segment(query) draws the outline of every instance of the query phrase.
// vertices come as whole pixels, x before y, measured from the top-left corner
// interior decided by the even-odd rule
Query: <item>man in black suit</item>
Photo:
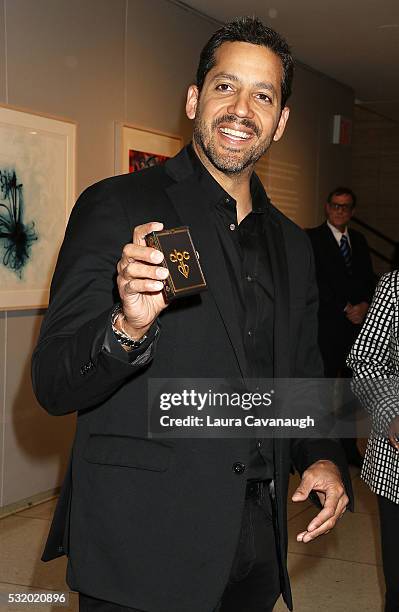
[[[221,379],[318,377],[322,369],[317,344],[317,296],[311,248],[305,233],[273,207],[253,170],[254,164],[283,133],[289,114],[286,102],[291,90],[293,63],[288,46],[279,35],[254,18],[242,18],[224,26],[214,34],[201,53],[196,85],[189,86],[186,111],[195,124],[193,142],[165,165],[102,181],[83,192],[72,213],[52,284],[50,304],[33,359],[33,379],[36,395],[46,410],[55,415],[78,411],[77,428],[69,471],[62,490],[43,558],[68,554],[68,584],[80,593],[81,610],[169,612],[270,612],[281,591],[289,608],[292,604],[286,564],[287,546],[286,504],[289,473],[293,465],[303,476],[293,500],[302,501],[313,493],[323,508],[296,538],[306,543],[332,528],[347,508],[350,485],[341,449],[334,440],[252,438],[148,439],[147,392],[150,379],[196,378]],[[162,253],[146,246],[145,237],[150,231],[189,225],[208,286],[206,292],[166,304],[161,290],[165,276]]]
[[[329,194],[325,206],[326,222],[319,226],[308,230],[315,256],[316,274],[319,291],[319,327],[318,340],[324,364],[325,376],[331,378],[342,377],[346,378],[350,376],[350,372],[346,365],[346,359],[359,332],[372,298],[375,286],[375,280],[368,245],[362,233],[347,227],[356,207],[356,195],[347,187],[338,187]],[[348,460],[357,465],[361,460],[353,439],[343,441]]]

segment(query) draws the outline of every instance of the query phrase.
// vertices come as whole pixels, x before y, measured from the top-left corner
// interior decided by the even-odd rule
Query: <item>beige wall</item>
[[[356,107],[354,125],[353,158],[353,187],[358,197],[358,205],[355,215],[393,240],[399,241],[399,212],[398,203],[399,181],[399,123],[393,121],[361,107]],[[371,246],[389,257],[393,256],[393,247],[366,230],[359,229],[364,232]],[[390,266],[374,256],[374,267],[378,274],[390,270]]]
[[[114,121],[122,121],[157,130],[181,134],[185,140],[189,140],[191,128],[183,113],[186,87],[194,76],[199,50],[215,28],[209,21],[163,0],[0,0],[0,102],[32,111],[68,118],[78,122],[77,173],[77,193],[99,179],[112,175],[114,168]],[[28,311],[0,313],[0,506],[5,506],[56,486],[64,469],[69,444],[73,434],[74,416],[52,418],[40,409],[33,396],[29,376],[30,355],[36,339],[43,313]],[[287,134],[282,142],[274,147],[266,169],[275,204],[280,204],[278,194],[295,194],[285,200],[296,203],[295,219],[303,225],[313,225],[320,219],[321,201],[326,191],[338,182],[348,182],[350,174],[350,154],[330,145],[333,113],[342,113],[350,117],[353,97],[349,89],[302,66],[298,68]]]
[[[332,133],[333,117],[336,113],[352,118],[353,100],[353,90],[329,78],[302,65],[298,65],[296,71],[293,96],[288,102],[291,112],[286,131],[282,140],[274,145],[267,157],[267,175],[266,185],[273,202],[297,223],[303,227],[312,227],[324,220],[323,205],[327,195],[336,185],[349,183],[351,174],[351,148],[332,144]]]

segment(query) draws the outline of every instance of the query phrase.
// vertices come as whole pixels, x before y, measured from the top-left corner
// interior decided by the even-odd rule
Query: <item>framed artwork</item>
[[[0,310],[9,310],[47,307],[48,303],[50,283],[69,214],[74,204],[75,192],[75,164],[76,124],[66,121],[25,112],[0,105]]]
[[[147,167],[164,163],[169,158],[177,154],[182,146],[182,138],[172,135],[164,133],[159,133],[123,124],[117,123],[115,129],[115,174],[120,174],[134,172]]]

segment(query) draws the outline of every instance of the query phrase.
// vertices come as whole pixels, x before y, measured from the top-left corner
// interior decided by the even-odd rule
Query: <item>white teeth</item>
[[[241,131],[235,130],[228,128],[220,128],[220,132],[236,137],[246,139],[250,138],[250,134]]]

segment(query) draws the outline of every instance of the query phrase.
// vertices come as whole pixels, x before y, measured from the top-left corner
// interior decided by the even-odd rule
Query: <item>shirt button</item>
[[[224,201],[226,204],[230,203],[230,200],[227,196]]]
[[[256,446],[259,450],[262,446],[262,441],[260,440],[259,439],[256,443]]]
[[[252,336],[252,332],[250,329],[248,332],[248,336]]]
[[[237,462],[233,464],[233,470],[236,474],[240,474],[244,472],[246,467],[245,464],[244,464],[240,462]]]
[[[230,230],[233,231],[236,229],[235,223],[234,225],[232,222],[229,226]]]
[[[250,275],[247,275],[246,279],[248,282],[252,282],[253,279],[252,278]]]

